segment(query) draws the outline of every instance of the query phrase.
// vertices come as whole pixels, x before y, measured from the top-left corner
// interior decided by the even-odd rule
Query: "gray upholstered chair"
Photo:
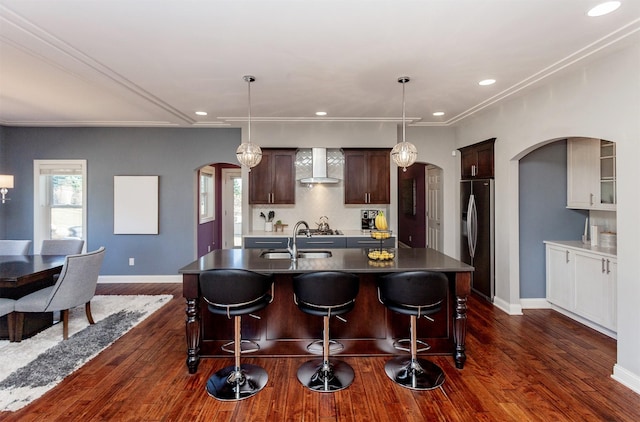
[[[84,240],[80,239],[47,239],[43,240],[40,253],[42,255],[67,255],[80,254],[84,245]]]
[[[14,312],[15,300],[6,298],[0,298],[0,317],[7,315],[8,330],[9,340],[14,341],[15,316]]]
[[[90,307],[90,301],[95,294],[98,277],[106,249],[102,247],[95,251],[84,254],[71,255],[67,256],[59,277],[55,285],[42,289],[18,299],[15,304],[15,341],[21,341],[25,312],[46,312],[61,311],[63,323],[63,336],[66,341],[68,337],[68,319],[69,309],[85,304],[86,315],[90,325],[94,323]]]
[[[28,252],[31,244],[31,240],[0,240],[0,255],[26,255]]]

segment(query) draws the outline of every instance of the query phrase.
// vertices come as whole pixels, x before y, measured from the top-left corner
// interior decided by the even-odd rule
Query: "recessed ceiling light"
[[[443,116],[445,113],[441,111],[437,111],[439,112],[435,112],[434,111],[433,116]]]
[[[600,16],[605,15],[614,11],[620,7],[621,3],[620,1],[609,1],[600,4],[594,7],[587,12],[587,15],[591,17],[596,17]]]
[[[327,114],[328,113],[323,111],[319,111],[315,113],[318,116],[326,116]]]
[[[206,116],[207,114],[207,112],[203,111],[196,111],[195,114],[201,116]]]
[[[478,84],[482,86],[485,86],[494,84],[497,81],[494,79],[487,79],[480,81]]]

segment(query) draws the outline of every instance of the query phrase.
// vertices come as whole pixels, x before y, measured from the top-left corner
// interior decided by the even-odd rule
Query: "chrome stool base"
[[[398,384],[406,388],[417,390],[429,390],[434,389],[442,385],[445,381],[445,377],[444,373],[440,367],[432,362],[424,359],[413,359],[406,357],[397,357],[388,361],[385,365],[385,370],[389,378]]]
[[[239,369],[235,366],[228,366],[218,371],[208,379],[206,386],[207,392],[210,396],[222,401],[235,401],[245,399],[254,395],[264,388],[268,380],[268,376],[265,370],[260,366],[248,364],[242,364]]]
[[[306,387],[314,391],[321,392],[332,392],[341,390],[349,386],[353,381],[355,376],[353,368],[345,362],[338,360],[332,360],[327,363],[322,359],[315,359],[306,362],[297,370],[297,379]]]

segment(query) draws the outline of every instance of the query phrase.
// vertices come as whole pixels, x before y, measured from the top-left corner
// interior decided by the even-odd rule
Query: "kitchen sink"
[[[297,255],[298,259],[309,258],[307,259],[322,258],[328,258],[332,256],[332,253],[329,251],[317,250],[311,250],[307,251],[299,251]],[[287,251],[271,251],[265,251],[261,253],[260,257],[264,259],[291,259],[291,254]]]
[[[332,256],[332,253],[329,251],[299,251],[298,254],[298,258],[328,258]]]

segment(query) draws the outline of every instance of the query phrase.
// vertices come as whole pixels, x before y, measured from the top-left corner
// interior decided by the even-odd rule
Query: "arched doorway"
[[[211,251],[217,249],[241,247],[241,227],[242,203],[241,199],[242,191],[241,175],[239,166],[227,163],[213,163],[197,168],[196,187],[197,194],[195,208],[198,215],[196,221],[197,253],[198,257],[205,255]]]
[[[616,196],[615,143],[592,138],[568,137],[541,142],[534,148],[524,152],[519,158],[519,239],[519,294],[523,308],[546,307],[546,278],[544,241],[580,241],[587,225],[596,225],[604,231],[617,231],[615,206]],[[579,170],[580,174],[569,171],[573,160],[574,170]],[[582,156],[577,159],[576,152]],[[590,160],[592,165],[584,164]]]

